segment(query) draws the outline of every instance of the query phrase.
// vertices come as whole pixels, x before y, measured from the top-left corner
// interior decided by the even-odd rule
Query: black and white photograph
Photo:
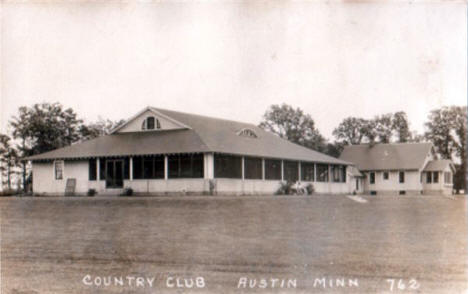
[[[468,2],[456,0],[341,0],[279,1],[59,0],[5,0],[0,2],[0,294],[86,293],[468,293],[467,100]]]

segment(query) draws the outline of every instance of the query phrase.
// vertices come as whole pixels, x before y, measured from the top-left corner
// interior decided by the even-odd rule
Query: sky
[[[298,2],[287,1],[211,2],[125,1],[69,2],[47,1],[3,1],[1,9],[1,69],[0,132],[10,131],[7,125],[20,106],[43,102],[59,102],[74,109],[88,123],[101,117],[116,120],[129,118],[148,105],[156,107],[249,122],[258,124],[269,105],[285,103],[302,109],[313,117],[320,132],[331,140],[334,128],[347,116],[370,118],[375,115],[403,110],[408,114],[412,129],[422,132],[429,111],[444,105],[467,105],[467,10],[465,1],[388,1],[384,3],[369,1],[320,1]]]

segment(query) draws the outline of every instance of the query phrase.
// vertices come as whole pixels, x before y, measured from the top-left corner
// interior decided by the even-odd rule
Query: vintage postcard
[[[306,1],[57,1],[5,1],[0,2],[1,31],[0,154],[0,293],[352,293],[468,293],[467,139],[467,2],[434,0],[344,1],[332,0]]]

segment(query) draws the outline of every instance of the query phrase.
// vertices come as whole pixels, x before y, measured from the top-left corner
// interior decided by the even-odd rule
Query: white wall
[[[446,167],[445,171],[439,172],[439,179],[438,183],[434,183],[433,181],[430,183],[427,182],[427,176],[425,171],[423,174],[423,186],[424,194],[428,194],[441,193],[445,195],[447,195],[452,194],[453,186],[453,180],[452,183],[445,183],[444,181],[445,177],[444,176],[444,172],[450,172],[453,178],[453,173],[450,167]],[[430,176],[433,177],[433,175]]]
[[[365,193],[369,193],[371,191],[383,192],[384,193],[388,192],[393,193],[401,191],[413,192],[418,193],[422,190],[422,185],[420,182],[420,175],[419,171],[405,171],[405,182],[400,184],[399,179],[399,171],[389,171],[389,178],[386,180],[383,179],[383,171],[375,171],[375,183],[370,185],[370,172],[366,172],[366,178],[364,182],[364,189]]]
[[[213,179],[213,154],[205,154],[205,174],[203,179],[180,179],[124,180],[124,188],[128,187],[133,189],[135,193],[147,194],[188,193],[205,194],[210,192],[210,177],[215,185],[215,192],[219,194],[256,195],[254,194],[272,194],[276,192],[280,186],[280,181],[261,180],[223,179]],[[122,193],[122,188],[116,189],[106,189],[104,180],[89,181],[89,160],[82,160],[80,161],[64,161],[63,180],[55,180],[54,173],[54,166],[53,162],[45,163],[33,163],[33,191],[38,194],[45,193],[50,194],[63,195],[65,191],[66,181],[69,178],[76,178],[76,194],[86,194],[89,189],[95,189],[99,194],[112,195]],[[347,183],[319,182],[302,182],[303,186],[312,183],[316,193],[335,194],[341,194],[350,193],[350,186],[354,187],[354,182],[350,185],[351,177],[347,176]]]
[[[63,180],[56,180],[54,172],[54,162],[41,163],[33,162],[33,192],[39,194],[43,193],[52,194],[64,194],[65,192],[66,182],[68,178],[76,178],[76,193],[85,193],[88,191],[91,182],[88,181],[88,161],[64,161]]]
[[[159,115],[155,115],[152,111],[147,110],[142,114],[136,118],[127,125],[118,131],[119,132],[132,132],[143,131],[141,127],[144,120],[149,116],[153,116],[160,121],[161,129],[167,130],[172,129],[176,129],[181,128],[180,126],[169,120],[158,116]],[[155,123],[155,129],[156,127],[156,121]]]

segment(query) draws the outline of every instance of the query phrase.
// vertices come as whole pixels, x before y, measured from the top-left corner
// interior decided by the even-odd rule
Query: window
[[[55,179],[57,180],[61,180],[63,179],[63,175],[64,163],[62,160],[56,160],[54,164],[55,175]]]
[[[203,154],[181,154],[179,155],[173,155],[168,157],[169,178],[204,178],[204,161]],[[164,171],[162,175],[164,178]]]
[[[246,157],[244,159],[244,167],[245,179],[262,179],[262,159],[260,158]]]
[[[384,171],[383,174],[383,180],[388,180],[389,178],[389,172],[388,171]]]
[[[284,161],[284,180],[288,181],[295,182],[298,180],[298,162],[290,161]]]
[[[89,181],[93,181],[97,180],[97,164],[96,159],[90,159],[89,162]]]
[[[164,178],[164,157],[159,155],[157,156],[137,156],[133,158],[133,179],[160,179]],[[126,172],[127,168],[124,168],[124,177],[126,176]]]
[[[370,177],[369,180],[370,184],[375,184],[375,174],[374,172],[370,172],[369,177]]]
[[[105,180],[106,178],[106,159],[104,158],[100,158],[99,163],[100,167],[100,171],[99,176],[100,180]]]
[[[328,165],[324,164],[317,164],[317,181],[320,182],[328,182],[329,178],[328,173]]]
[[[257,138],[257,137],[256,133],[253,130],[246,128],[243,129],[238,132],[239,137],[240,136],[251,138]]]
[[[444,182],[447,184],[451,184],[452,182],[452,177],[451,172],[444,172]]]
[[[304,181],[313,181],[315,180],[314,169],[314,164],[312,163],[308,163],[305,162],[301,163],[301,180]]]
[[[142,130],[149,130],[160,129],[161,127],[159,120],[157,119],[153,116],[149,116],[143,121],[142,126]]]
[[[400,171],[399,174],[399,181],[400,183],[404,183],[405,181],[405,173],[402,171]]]
[[[426,183],[432,183],[432,173],[430,172],[426,172]]]
[[[270,180],[281,180],[281,161],[279,160],[265,160],[265,179]]]
[[[439,172],[437,171],[435,172],[433,172],[433,183],[438,183],[439,181]]]
[[[344,166],[338,165],[332,165],[331,168],[332,178],[333,182],[346,182],[346,169]]]
[[[214,174],[215,178],[242,178],[242,160],[240,156],[227,155],[219,154],[215,154],[214,159],[214,169],[215,173]]]

